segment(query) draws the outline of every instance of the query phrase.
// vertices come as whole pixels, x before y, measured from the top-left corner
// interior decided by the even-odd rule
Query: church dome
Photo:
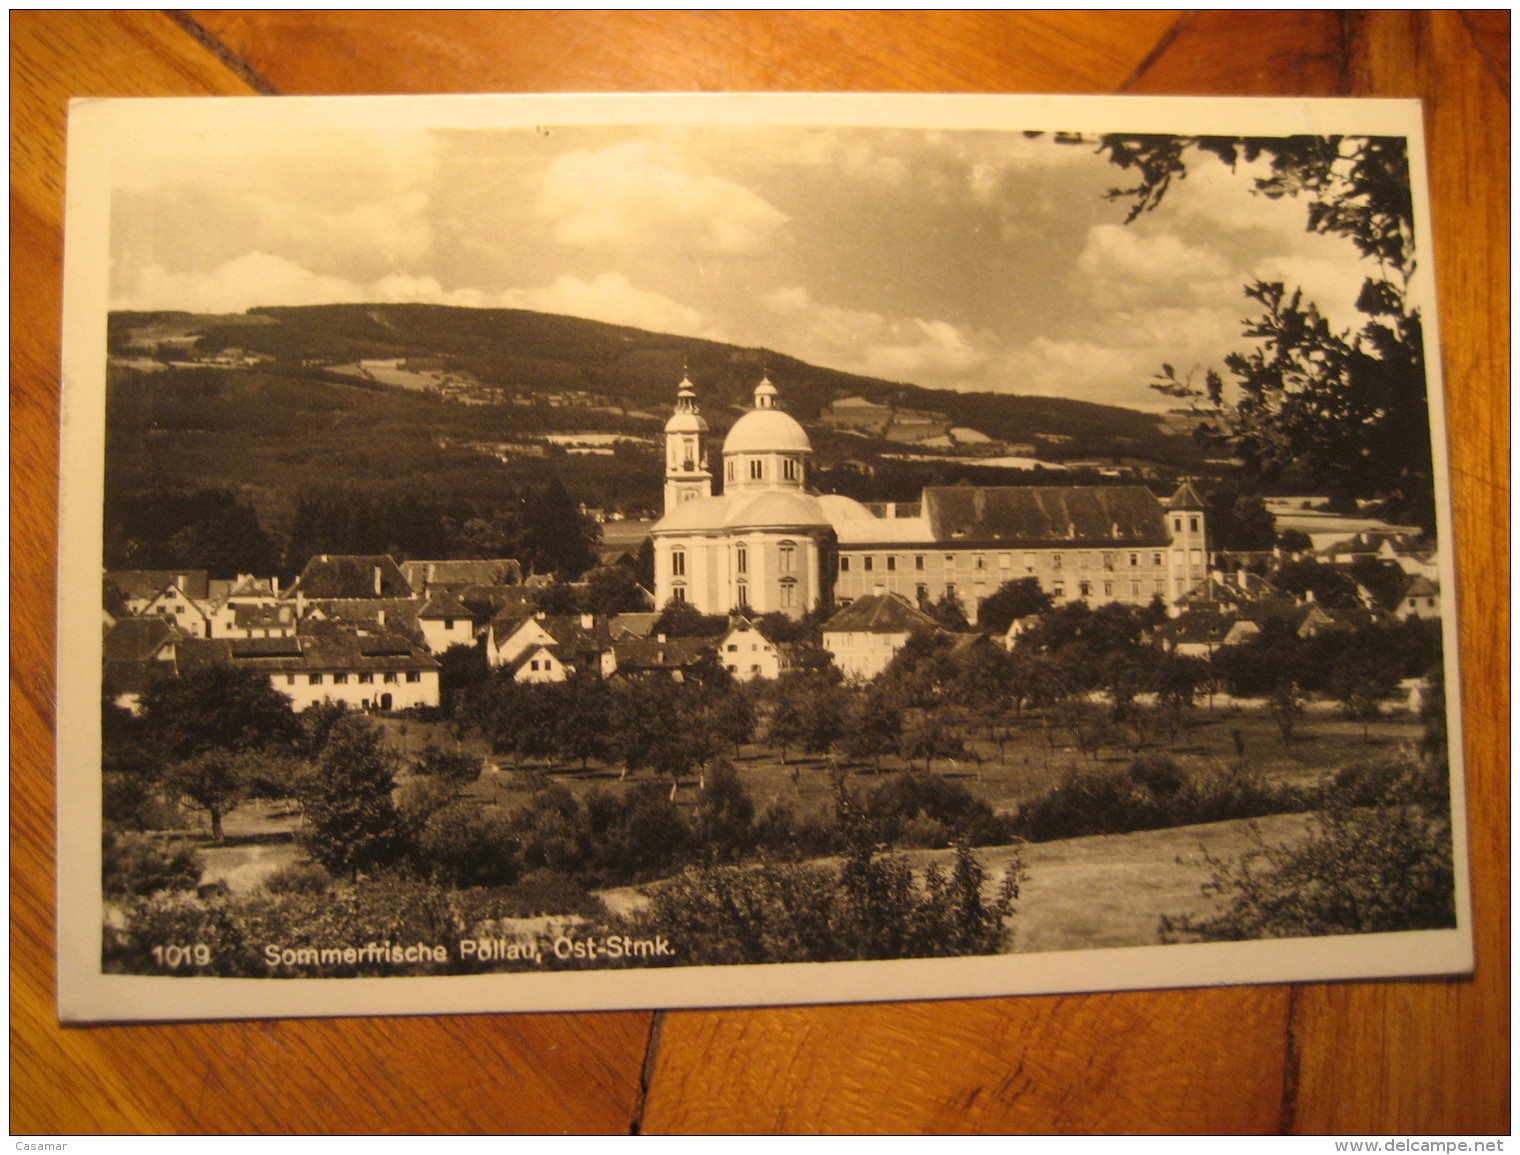
[[[756,409],[747,413],[734,424],[725,441],[723,450],[724,454],[777,452],[798,453],[810,453],[812,448],[805,430],[795,419],[778,409]]]
[[[804,529],[826,527],[830,524],[817,498],[800,492],[788,491],[773,491],[753,494],[734,494],[722,522],[725,529],[787,528]]]
[[[723,449],[725,455],[743,453],[812,453],[810,441],[802,426],[793,418],[775,407],[778,391],[766,377],[761,381],[754,394],[755,407],[739,419],[730,430]]]

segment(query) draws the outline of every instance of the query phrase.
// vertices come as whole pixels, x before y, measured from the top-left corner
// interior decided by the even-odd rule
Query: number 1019
[[[208,945],[200,943],[189,945],[157,945],[151,948],[151,954],[159,966],[173,969],[189,966],[208,966],[212,959],[212,952]]]

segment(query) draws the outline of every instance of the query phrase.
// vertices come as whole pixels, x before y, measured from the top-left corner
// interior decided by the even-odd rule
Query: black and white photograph
[[[70,140],[59,630],[60,1012],[74,1021],[787,1003],[1465,973],[1470,967],[1450,511],[1419,108],[1410,102],[857,97],[98,100],[75,103]]]

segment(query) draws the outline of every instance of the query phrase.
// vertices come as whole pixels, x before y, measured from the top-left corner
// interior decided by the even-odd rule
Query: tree
[[[480,757],[457,750],[448,750],[429,744],[413,758],[411,768],[414,774],[436,778],[449,784],[464,785],[478,781],[485,765]]]
[[[699,845],[717,861],[738,859],[750,851],[754,843],[754,806],[731,763],[720,758],[707,775],[694,809],[692,821],[692,833]]]
[[[622,565],[597,567],[586,574],[587,589],[584,600],[588,611],[603,616],[611,616],[622,613],[647,611],[651,605],[648,593],[641,587],[634,571]]]
[[[729,620],[726,615],[705,615],[690,603],[672,598],[666,605],[651,632],[669,637],[709,637],[721,635],[728,628]]]
[[[882,756],[897,752],[902,729],[901,712],[885,693],[873,687],[857,697],[847,719],[844,740],[846,752],[852,757],[870,759],[875,770],[880,773]]]
[[[550,689],[551,707],[556,723],[552,731],[556,754],[580,763],[582,770],[588,769],[589,760],[609,761],[614,754],[615,744],[611,731],[613,702],[610,689],[598,676],[581,673]]]
[[[437,656],[440,666],[439,681],[441,704],[445,716],[452,718],[459,715],[461,699],[474,688],[486,682],[491,674],[485,651],[478,645],[454,644]]]
[[[212,664],[154,684],[142,695],[140,709],[144,740],[164,758],[182,761],[213,750],[239,751],[296,745],[303,736],[289,698],[272,687],[267,673],[224,664]]]
[[[966,614],[964,604],[956,594],[947,590],[938,600],[923,609],[942,628],[953,631],[964,631],[970,628]]]
[[[165,776],[165,784],[174,793],[190,800],[195,808],[205,810],[210,816],[212,842],[220,843],[223,839],[222,818],[247,795],[253,768],[251,764],[252,755],[245,751],[207,749],[188,758],[171,764]]]
[[[304,801],[309,827],[306,844],[313,858],[331,873],[353,875],[395,862],[401,849],[397,816],[392,800],[394,756],[384,746],[381,732],[362,716],[354,715],[341,720],[330,735]]]
[[[1041,588],[1038,579],[1026,577],[1005,583],[982,603],[978,611],[977,624],[981,629],[997,634],[1005,634],[1013,621],[1032,615],[1048,612],[1053,607],[1053,598]]]
[[[1263,310],[1244,330],[1256,345],[1224,358],[1235,389],[1227,398],[1223,379],[1211,371],[1200,388],[1165,364],[1154,384],[1162,393],[1192,401],[1203,439],[1228,443],[1257,475],[1269,481],[1292,469],[1346,497],[1385,500],[1390,514],[1416,520],[1429,531],[1434,531],[1434,490],[1421,315],[1407,296],[1415,264],[1412,197],[1406,142],[1396,137],[1302,137],[1274,138],[1129,136],[1104,136],[1099,147],[1117,167],[1137,172],[1139,183],[1108,195],[1131,200],[1130,221],[1160,204],[1173,180],[1186,178],[1189,153],[1209,153],[1230,166],[1265,161],[1270,172],[1256,180],[1256,191],[1269,197],[1305,196],[1309,232],[1346,237],[1373,266],[1355,305],[1365,320],[1358,331],[1335,331],[1312,303],[1280,282],[1256,281],[1244,293]]]
[[[1269,702],[1269,710],[1277,725],[1284,746],[1291,744],[1298,720],[1304,712],[1304,703],[1298,687],[1292,680],[1281,680],[1273,689]]]
[[[600,541],[600,527],[583,513],[558,478],[553,478],[544,488],[532,492],[524,499],[520,514],[522,530],[521,546],[527,562],[537,573],[554,573],[566,581],[578,577],[596,564],[595,548]]]
[[[1364,742],[1368,740],[1370,723],[1381,717],[1381,703],[1398,692],[1398,671],[1389,669],[1386,664],[1373,660],[1352,660],[1332,671],[1327,681],[1327,687],[1341,705],[1343,712],[1347,718],[1361,723]]]

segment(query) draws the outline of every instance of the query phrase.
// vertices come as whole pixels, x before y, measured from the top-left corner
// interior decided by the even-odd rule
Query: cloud
[[[877,312],[817,303],[803,286],[788,286],[764,295],[761,302],[781,326],[779,340],[794,356],[865,375],[954,387],[985,364],[989,356],[964,329],[939,319],[891,318]]]
[[[502,307],[514,307],[575,316],[655,331],[685,335],[706,335],[702,314],[696,309],[682,304],[664,295],[635,288],[622,273],[604,272],[587,281],[570,275],[561,275],[551,285],[542,288],[508,290],[496,295],[495,303]]]
[[[1170,232],[1143,233],[1132,226],[1099,223],[1088,228],[1085,246],[1076,261],[1076,270],[1095,303],[1105,307],[1132,305],[1146,300],[1161,299],[1173,302],[1214,298],[1233,281],[1230,261],[1215,251],[1190,243]]]
[[[174,272],[156,264],[145,266],[129,286],[113,296],[113,309],[236,313],[255,306],[276,305],[292,306],[358,302],[419,303],[481,308],[519,308],[579,317],[664,332],[709,336],[701,312],[660,294],[635,288],[623,274],[608,271],[587,280],[564,274],[547,286],[487,292],[471,288],[446,289],[435,277],[393,274],[363,282],[316,273],[283,257],[255,251],[229,261],[207,273]]]
[[[183,310],[195,312],[236,313],[258,305],[312,305],[364,300],[359,287],[347,279],[314,273],[286,258],[259,251],[248,253],[205,273],[172,271],[157,263],[143,267],[130,287],[114,296],[112,308],[135,310]]]
[[[601,245],[635,249],[656,248],[734,255],[758,253],[769,245],[789,218],[769,203],[737,183],[711,174],[686,171],[668,156],[657,156],[655,147],[647,142],[630,142],[594,152],[576,151],[559,156],[542,174],[536,207],[537,214],[550,224],[555,239],[566,246],[585,248]]]

